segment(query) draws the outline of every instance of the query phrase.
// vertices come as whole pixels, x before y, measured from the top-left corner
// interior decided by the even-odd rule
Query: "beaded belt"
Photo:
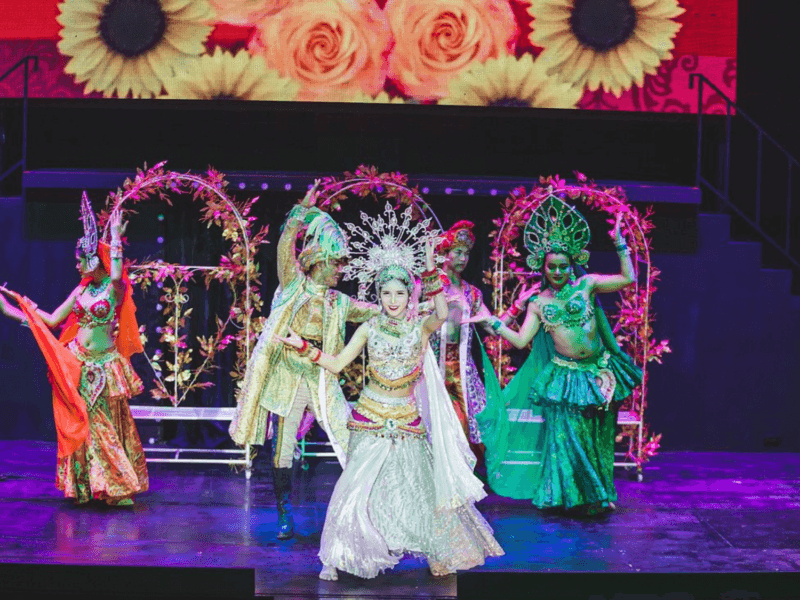
[[[410,387],[418,380],[421,375],[421,369],[419,365],[409,374],[397,379],[388,379],[382,376],[370,365],[367,369],[367,373],[370,379],[370,381],[382,389],[388,391],[395,391]]]
[[[348,429],[352,431],[363,431],[390,438],[410,436],[411,437],[426,437],[425,429],[418,414],[414,400],[410,397],[396,398],[391,398],[380,395],[366,388],[361,394],[357,403],[353,410],[354,416],[348,421]],[[356,414],[364,419],[357,418]]]

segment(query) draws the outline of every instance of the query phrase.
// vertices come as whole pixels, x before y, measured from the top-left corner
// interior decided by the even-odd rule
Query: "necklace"
[[[97,297],[105,291],[108,286],[110,282],[110,278],[105,278],[99,285],[92,282],[89,283],[86,288],[91,297]]]
[[[407,327],[407,321],[395,319],[383,314],[379,320],[379,328],[381,331],[394,337],[400,337],[404,334]]]

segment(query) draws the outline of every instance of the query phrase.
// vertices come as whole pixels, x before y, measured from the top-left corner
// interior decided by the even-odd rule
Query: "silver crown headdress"
[[[524,243],[530,254],[527,260],[528,265],[535,271],[541,270],[547,253],[565,253],[577,264],[586,265],[590,253],[584,249],[589,243],[591,235],[589,225],[583,216],[573,207],[552,194],[544,200],[532,214],[524,230]]]
[[[97,268],[99,264],[99,257],[97,256],[98,244],[98,231],[96,219],[86,192],[84,191],[82,196],[81,205],[81,219],[83,223],[84,231],[84,236],[79,240],[78,244],[82,254],[87,259],[87,268],[91,271]]]
[[[380,273],[388,269],[405,271],[413,284],[413,278],[425,269],[425,246],[428,239],[436,242],[441,232],[430,228],[431,219],[417,220],[412,228],[412,206],[408,207],[401,213],[401,221],[388,201],[381,216],[371,217],[362,211],[360,215],[365,228],[349,223],[345,223],[350,235],[351,261],[341,270],[346,280],[358,280],[359,286],[358,298],[365,300],[369,287]]]

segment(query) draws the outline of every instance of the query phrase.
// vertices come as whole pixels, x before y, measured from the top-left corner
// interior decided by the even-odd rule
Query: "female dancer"
[[[619,404],[641,380],[641,370],[620,350],[595,294],[616,292],[631,284],[635,276],[630,254],[620,231],[621,214],[612,233],[621,262],[621,273],[614,275],[582,274],[575,265],[586,265],[589,255],[585,249],[590,237],[588,222],[573,208],[552,195],[534,212],[525,229],[525,243],[531,254],[527,263],[535,270],[543,270],[542,288],[528,303],[525,321],[518,331],[512,330],[499,319],[487,314],[477,317],[520,350],[534,339],[531,358],[539,359],[535,368],[530,359],[514,379],[526,380],[524,385],[514,381],[505,390],[528,387],[529,401],[541,407],[545,424],[541,464],[534,484],[523,491],[525,486],[499,456],[495,458],[489,480],[500,482],[507,474],[510,483],[513,479],[520,493],[502,492],[517,498],[531,498],[537,507],[575,509],[590,515],[612,509],[617,496],[613,480],[614,442]],[[494,406],[480,419],[494,433],[510,430],[495,426],[506,417],[506,401],[495,399]],[[507,451],[521,440],[498,439],[490,433],[487,444]],[[520,300],[526,301],[533,291],[523,290]],[[511,313],[521,313],[525,308],[517,303]]]
[[[426,556],[433,575],[443,575],[482,564],[486,557],[504,554],[488,525],[473,504],[485,496],[481,482],[471,474],[475,460],[456,416],[427,340],[447,318],[447,307],[433,257],[435,240],[428,234],[424,252],[427,271],[422,274],[423,285],[434,300],[435,312],[425,318],[408,311],[414,288],[413,272],[417,262],[393,240],[372,248],[362,266],[373,275],[383,313],[360,326],[347,346],[336,357],[308,347],[294,332],[281,340],[332,373],[338,373],[367,347],[369,380],[349,419],[350,441],[345,469],[337,483],[328,508],[321,541],[322,579],[335,580],[339,569],[368,579],[396,565],[405,552]],[[344,271],[359,269],[356,258]]]
[[[129,356],[143,350],[139,336],[130,284],[122,264],[122,237],[127,225],[122,224],[120,211],[113,213],[110,220],[111,246],[99,244],[94,214],[84,192],[81,209],[85,233],[76,250],[77,267],[82,279],[64,303],[51,314],[38,309],[31,301],[3,287],[0,290],[19,302],[21,310],[13,307],[0,294],[0,312],[31,327],[47,361],[54,390],[54,407],[59,446],[56,486],[79,505],[93,499],[117,506],[132,505],[134,494],[148,490],[148,475],[143,450],[127,401],[142,391],[143,384],[130,365]],[[64,322],[65,326],[58,343],[48,330]]]

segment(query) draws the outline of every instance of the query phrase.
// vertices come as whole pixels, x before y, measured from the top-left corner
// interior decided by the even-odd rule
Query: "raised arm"
[[[278,336],[273,336],[276,342],[283,343],[296,351],[303,356],[307,356],[313,361],[334,374],[338,374],[360,354],[367,342],[368,334],[368,324],[363,323],[356,331],[351,339],[339,354],[332,356],[309,346],[307,342],[299,337],[293,330],[289,329],[289,336],[285,338]]]
[[[429,238],[426,243],[425,251],[426,259],[426,273],[423,273],[423,288],[426,292],[430,292],[433,296],[434,311],[426,318],[422,325],[424,333],[428,335],[439,329],[446,320],[448,316],[448,306],[443,291],[441,280],[435,265],[434,256],[434,244],[433,240]]]
[[[122,237],[126,231],[128,223],[122,223],[122,211],[118,209],[111,214],[110,219],[111,244],[110,247],[110,278],[113,285],[118,294],[124,291],[122,279],[123,263]]]
[[[315,180],[314,184],[301,202],[293,207],[288,216],[279,240],[277,248],[278,278],[281,286],[286,287],[293,279],[301,274],[296,255],[296,237],[305,223],[304,219],[309,209],[315,205],[317,197],[317,189],[321,180]]]
[[[629,250],[625,241],[621,234],[621,227],[622,215],[621,213],[617,215],[616,223],[612,233],[621,265],[621,270],[619,274],[611,275],[590,274],[588,277],[592,291],[598,293],[607,293],[620,291],[635,281],[635,272]]]

